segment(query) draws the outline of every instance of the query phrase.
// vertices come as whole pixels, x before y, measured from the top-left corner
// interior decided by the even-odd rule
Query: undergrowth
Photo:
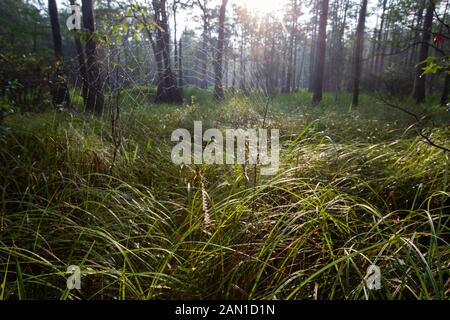
[[[124,101],[119,126],[122,140],[113,166],[114,147],[108,117],[101,119],[86,116],[49,112],[8,116],[0,130],[0,299],[416,299],[448,299],[450,258],[449,233],[450,202],[448,154],[423,142],[415,133],[413,119],[367,96],[362,97],[361,108],[350,110],[347,97],[326,96],[321,106],[312,109],[306,104],[310,97],[304,92],[276,97],[272,101],[237,95],[220,103],[212,102],[209,95],[190,88],[184,106],[140,104]],[[231,128],[266,127],[280,129],[281,165],[278,175],[254,178],[253,167],[237,165],[205,165],[177,166],[171,163],[171,132],[178,128],[192,129],[194,120],[202,120],[205,127]],[[448,112],[435,108],[436,124],[428,132],[439,143],[449,146]],[[371,264],[379,265],[382,273],[382,288],[378,291],[367,290],[364,280],[366,269]],[[79,265],[82,271],[82,290],[66,290],[66,270],[69,265]],[[420,114],[429,111],[429,105],[414,110]],[[266,104],[270,109],[264,117]]]

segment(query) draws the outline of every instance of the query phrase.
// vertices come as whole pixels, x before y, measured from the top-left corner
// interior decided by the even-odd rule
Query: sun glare
[[[280,0],[233,0],[229,2],[237,5],[246,6],[248,9],[260,12],[261,13],[268,13],[272,12],[274,13],[279,9],[282,7],[284,1]]]

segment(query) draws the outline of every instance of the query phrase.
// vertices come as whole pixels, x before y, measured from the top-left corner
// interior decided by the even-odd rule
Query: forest
[[[450,0],[0,0],[0,300],[187,300],[450,300],[450,100]]]

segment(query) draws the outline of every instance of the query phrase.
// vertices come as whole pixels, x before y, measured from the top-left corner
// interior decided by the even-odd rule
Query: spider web
[[[138,124],[142,124],[135,111],[143,107],[150,107],[155,104],[156,88],[160,82],[165,82],[164,78],[160,79],[155,56],[163,52],[154,52],[154,44],[155,38],[151,39],[147,36],[145,30],[139,30],[130,22],[125,28],[123,24],[106,30],[106,41],[97,41],[97,55],[104,98],[104,104],[103,117],[110,120],[116,127],[124,128]],[[251,110],[257,114],[260,122],[259,126],[265,126],[267,111],[271,97],[266,83],[267,69],[253,57],[250,44],[240,43],[230,37],[225,37],[222,64],[222,84],[225,102],[236,97],[244,97],[250,104]],[[170,50],[171,70],[180,90],[185,92],[182,107],[190,105],[192,98],[186,93],[201,94],[203,90],[205,96],[214,103],[220,103],[215,100],[213,93],[216,78],[217,38],[209,36],[206,46],[202,43],[202,34],[193,31],[182,33],[178,40],[182,39],[182,79],[177,59],[180,54],[179,42],[177,40],[177,53],[174,52],[175,48],[173,36],[171,38]],[[83,78],[80,71],[79,57],[74,55],[66,64],[66,68],[69,72],[71,101],[77,101],[76,108],[78,112],[84,112],[84,108],[81,104],[83,93]],[[205,80],[207,84],[207,89],[200,88]],[[203,67],[206,59],[206,73]],[[122,138],[113,136],[113,140]],[[157,31],[152,30],[153,37]],[[168,105],[169,113],[172,106]]]

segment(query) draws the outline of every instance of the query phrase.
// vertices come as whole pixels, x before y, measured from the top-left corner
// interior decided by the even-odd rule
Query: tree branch
[[[407,114],[415,119],[416,121],[414,125],[420,124],[421,120],[418,115],[402,107],[392,103],[388,101],[381,96],[378,96],[379,101],[380,100],[386,105],[390,107],[401,111]],[[419,130],[416,128],[415,130],[418,135],[428,144],[445,152],[450,152],[450,149],[445,146],[437,144],[431,139],[429,135],[424,134],[423,129]]]

